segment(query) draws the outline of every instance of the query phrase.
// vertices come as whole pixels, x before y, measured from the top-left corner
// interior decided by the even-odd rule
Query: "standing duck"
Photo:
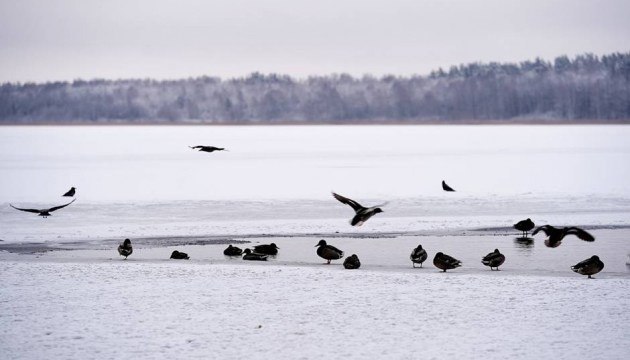
[[[539,231],[543,231],[549,238],[545,242],[545,246],[553,248],[560,246],[563,239],[568,235],[573,235],[577,236],[581,240],[589,242],[593,242],[595,239],[591,234],[577,227],[570,227],[556,228],[550,225],[545,225],[537,228],[532,234],[534,237]]]
[[[591,276],[600,272],[604,267],[604,263],[600,260],[598,256],[595,255],[590,258],[582,261],[575,265],[570,268],[577,273],[583,275],[587,275],[590,280]]]
[[[495,250],[484,257],[482,259],[482,263],[487,266],[489,266],[493,271],[493,266],[498,271],[498,267],[504,263],[506,258],[505,259],[505,255],[501,254],[498,249],[495,249]]]
[[[461,261],[458,260],[448,255],[441,253],[443,252],[438,252],[435,256],[433,260],[433,265],[445,272],[450,269],[454,269],[461,266]]]
[[[418,245],[410,254],[410,258],[412,262],[413,267],[415,268],[415,264],[419,263],[421,268],[423,263],[428,257],[427,251],[422,248],[422,245]]]
[[[257,253],[266,255],[270,255],[274,256],[278,254],[278,249],[279,249],[275,243],[270,243],[272,244],[266,244],[258,245],[254,246],[254,252]]]
[[[527,220],[522,220],[513,225],[515,229],[523,232],[523,237],[526,238],[528,234],[528,232],[532,230],[535,226],[534,222],[529,218],[525,219]]]
[[[130,239],[126,238],[118,247],[118,251],[120,255],[125,257],[126,261],[127,257],[133,253],[133,250]]]
[[[328,245],[325,240],[321,239],[315,247],[318,247],[317,251],[317,255],[327,260],[327,264],[331,264],[331,260],[336,260],[342,258],[344,253],[340,250],[332,245]]]
[[[235,257],[236,256],[241,256],[242,252],[243,253],[242,249],[239,248],[231,245],[229,245],[223,252],[225,256]]]
[[[189,258],[188,254],[176,250],[174,251],[173,251],[170,257],[170,259],[183,259],[188,260]]]
[[[379,206],[383,206],[387,203],[367,208],[361,205],[357,202],[353,200],[332,192],[333,197],[342,203],[346,204],[353,208],[355,212],[355,216],[351,219],[350,224],[353,226],[360,226],[364,223],[370,218],[376,214],[384,211]]]
[[[248,247],[243,251],[243,255],[242,259],[244,260],[255,261],[266,261],[268,257],[268,255],[256,253],[251,251]]]
[[[347,257],[344,261],[343,265],[345,269],[358,269],[361,265],[360,261],[357,255],[355,254],[350,255],[352,256]]]

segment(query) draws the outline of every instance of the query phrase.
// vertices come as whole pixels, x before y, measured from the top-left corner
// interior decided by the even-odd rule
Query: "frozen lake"
[[[520,359],[543,358],[572,359],[576,357],[623,359],[628,357],[630,266],[626,265],[630,219],[630,126],[311,126],[223,127],[219,126],[65,127],[0,127],[0,250],[0,304],[0,353],[7,358],[270,358],[423,358]],[[591,244],[570,236],[556,249],[545,248],[542,234],[531,241],[517,241],[511,224],[528,217],[540,224],[585,226],[597,239]],[[221,255],[226,242],[278,243],[281,254],[267,262],[253,264]],[[353,210],[331,198],[331,189],[367,205],[389,201],[384,210],[358,229],[348,225]],[[338,263],[328,266],[315,253],[314,244],[321,238],[362,260],[361,270],[345,271]],[[8,207],[45,207],[64,203],[63,193],[71,186],[77,187],[77,201],[46,219]],[[593,281],[569,271],[570,266],[597,253],[606,265]],[[463,260],[463,267],[441,274],[430,261],[438,250]],[[500,272],[490,271],[479,262],[482,256],[498,247],[507,259]],[[412,269],[408,255],[419,242],[430,252],[424,269]],[[135,253],[125,262],[114,249],[125,236],[132,238]],[[226,147],[230,152],[200,153],[187,147],[198,143]],[[190,261],[167,260],[173,249],[189,252]],[[440,183],[444,179],[457,190],[454,194],[442,192]],[[44,248],[60,250],[41,253]]]
[[[530,216],[538,223],[560,223],[590,225],[630,225],[630,141],[630,126],[482,126],[120,126],[0,127],[0,238],[6,242],[75,240],[101,238],[274,233],[278,234],[323,233],[342,231],[365,233],[376,232],[438,231],[446,229],[506,226]],[[384,212],[359,229],[347,227],[352,210],[331,198],[331,189],[367,205],[390,201]],[[60,197],[71,185],[77,187],[77,202],[45,220],[9,208],[9,203],[21,207],[49,207],[66,201]],[[226,147],[229,152],[201,153],[187,147],[198,143]],[[440,184],[443,179],[456,189],[456,193],[443,193]]]

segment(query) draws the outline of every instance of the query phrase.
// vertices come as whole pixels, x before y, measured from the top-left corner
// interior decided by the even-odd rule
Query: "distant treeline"
[[[154,122],[263,123],[282,122],[389,122],[523,120],[588,120],[617,121],[630,119],[630,53],[618,53],[599,57],[588,53],[571,59],[563,55],[550,62],[539,59],[518,63],[475,63],[437,70],[426,76],[399,77],[395,76],[374,77],[368,75],[358,78],[344,74],[310,77],[301,81],[285,75],[254,73],[244,78],[224,80],[213,77],[202,77],[171,81],[141,80],[100,80],[21,84],[7,83],[0,86],[0,123],[81,122],[120,122],[131,123]]]

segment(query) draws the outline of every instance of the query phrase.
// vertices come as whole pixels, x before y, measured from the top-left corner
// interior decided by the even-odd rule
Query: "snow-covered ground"
[[[576,357],[622,359],[630,357],[630,291],[630,266],[626,266],[630,232],[630,147],[628,126],[359,126],[271,127],[0,127],[0,357],[4,359],[83,358],[387,358],[567,359]],[[591,244],[569,236],[558,249],[544,247],[542,234],[531,241],[518,241],[511,224],[528,217],[541,224],[585,226],[597,239]],[[266,263],[248,263],[221,255],[226,243],[238,243],[240,247],[277,242],[281,254]],[[369,205],[389,201],[384,210],[358,229],[348,225],[353,210],[330,197],[331,189]],[[323,265],[313,246],[321,238],[362,260],[361,270],[347,271],[338,264]],[[9,208],[9,203],[25,207],[62,204],[61,194],[76,185],[78,201],[45,219]],[[606,265],[593,281],[572,272],[568,267],[597,253]],[[430,262],[438,250],[463,260],[463,267],[441,274]],[[491,271],[480,263],[481,257],[497,248],[508,257],[500,272]],[[420,242],[430,254],[424,269],[412,269],[408,253]],[[123,261],[114,249],[125,236],[133,239],[134,254]],[[186,145],[209,144],[228,147],[230,152],[208,154],[195,152]],[[190,261],[167,260],[174,248],[191,254]],[[439,185],[443,178],[458,190],[445,194]]]

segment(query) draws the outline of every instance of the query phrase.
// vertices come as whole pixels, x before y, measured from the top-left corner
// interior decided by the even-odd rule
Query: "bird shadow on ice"
[[[525,237],[518,237],[514,239],[514,244],[516,249],[520,251],[525,251],[529,252],[534,246],[534,240],[533,238]]]

